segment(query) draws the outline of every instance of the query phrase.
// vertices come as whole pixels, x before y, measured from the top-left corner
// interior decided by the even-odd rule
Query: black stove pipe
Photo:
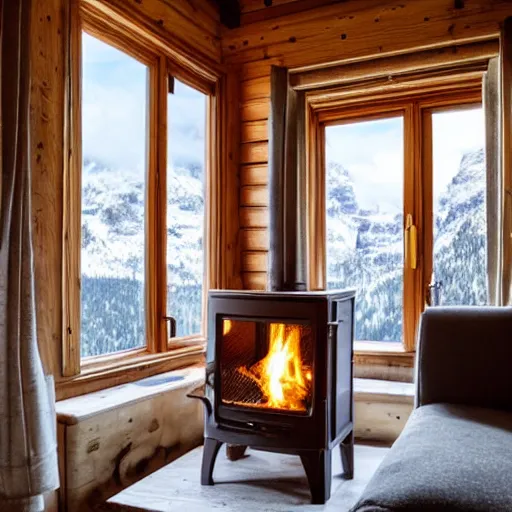
[[[305,228],[306,224],[305,171],[305,102],[304,93],[295,91],[290,87],[288,69],[283,67],[271,66],[271,103],[269,121],[269,244],[268,287],[269,291],[306,291],[306,243]]]

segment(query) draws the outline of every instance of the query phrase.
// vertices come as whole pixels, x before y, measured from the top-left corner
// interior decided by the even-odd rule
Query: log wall
[[[240,65],[241,92],[240,211],[240,242],[242,250],[242,279],[246,289],[264,289],[266,285],[268,235],[267,186],[268,138],[266,125],[269,111],[270,65],[285,65],[295,72],[343,63],[353,62],[464,42],[492,39],[498,36],[500,25],[506,17],[512,15],[512,4],[504,0],[466,0],[460,3],[449,0],[404,0],[397,2],[386,0],[349,0],[316,8],[270,19],[263,19],[264,10],[255,10],[255,3],[250,1],[243,2],[243,22],[258,13],[260,21],[247,24],[238,29],[222,31],[222,47],[225,63]],[[295,6],[296,2],[279,2],[279,8]]]

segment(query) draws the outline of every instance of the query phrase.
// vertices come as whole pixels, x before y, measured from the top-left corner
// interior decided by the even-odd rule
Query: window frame
[[[412,73],[402,75],[399,61],[394,57],[389,59],[396,66],[390,75],[381,80],[370,73],[371,79],[344,83],[343,66],[334,72],[312,71],[296,77],[294,81],[300,87],[311,87],[306,95],[307,107],[307,152],[309,164],[308,181],[308,288],[312,290],[325,289],[326,281],[325,147],[325,126],[341,122],[372,119],[403,113],[404,122],[404,222],[407,213],[411,213],[418,231],[418,264],[415,270],[404,264],[404,334],[402,343],[355,341],[355,361],[362,364],[389,364],[395,366],[412,366],[416,347],[416,334],[421,313],[425,306],[426,290],[432,271],[432,143],[431,112],[435,110],[461,108],[482,103],[482,77],[489,59],[498,52],[497,42],[485,42],[482,46],[472,45],[471,51],[477,53],[473,59],[436,70],[420,69]],[[356,77],[365,76],[361,69],[373,69],[371,63],[347,64],[347,68]],[[339,73],[341,85],[327,88],[313,87],[314,80],[331,80]],[[420,60],[411,56],[403,62]]]
[[[226,76],[223,70],[181,54],[167,42],[155,39],[148,29],[138,28],[129,15],[109,11],[105,4],[91,0],[71,0],[67,12],[67,22],[69,30],[69,45],[66,49],[65,124],[65,155],[63,180],[63,253],[62,292],[63,305],[61,369],[62,377],[58,383],[58,396],[71,396],[83,393],[85,382],[88,388],[99,389],[138,378],[143,374],[153,374],[202,361],[205,350],[207,289],[221,286],[229,277],[210,272],[219,264],[222,243],[215,234],[218,229],[217,211],[212,210],[218,203],[219,190],[211,185],[223,172],[219,156],[220,139],[211,136],[216,128],[224,124],[219,107],[226,101],[221,95]],[[148,67],[147,103],[148,107],[145,225],[145,267],[146,343],[144,347],[84,358],[80,358],[81,202],[81,46],[82,30],[134,58]],[[166,316],[167,269],[166,265],[167,143],[167,102],[169,75],[207,95],[206,116],[206,131],[204,271],[202,332],[191,336],[168,339]]]

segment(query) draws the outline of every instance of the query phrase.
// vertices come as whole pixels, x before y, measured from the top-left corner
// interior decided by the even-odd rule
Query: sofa
[[[417,511],[512,511],[512,308],[438,307],[430,308],[422,315],[418,338],[416,376],[416,406],[403,431],[390,450],[352,511],[357,512]]]

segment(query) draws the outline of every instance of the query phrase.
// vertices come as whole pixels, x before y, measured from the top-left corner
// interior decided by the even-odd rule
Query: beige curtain
[[[0,511],[43,511],[43,493],[58,488],[58,475],[55,422],[55,403],[52,380],[44,375],[37,344],[31,233],[29,122],[30,71],[29,67],[30,7],[31,0],[10,0],[1,2],[1,113],[2,187],[0,250]]]
[[[486,124],[487,210],[487,262],[489,301],[491,305],[503,306],[510,305],[512,301],[511,289],[512,279],[512,111],[512,18],[508,18],[503,25],[500,41],[500,57],[491,60],[483,81],[484,101]]]
[[[487,265],[488,287],[488,301],[490,305],[501,305],[502,301],[501,284],[501,252],[502,248],[501,239],[501,180],[501,161],[500,148],[501,144],[500,111],[500,97],[499,74],[500,63],[498,56],[490,61],[488,69],[483,78],[483,98],[485,117],[486,141],[486,181],[487,231]]]

